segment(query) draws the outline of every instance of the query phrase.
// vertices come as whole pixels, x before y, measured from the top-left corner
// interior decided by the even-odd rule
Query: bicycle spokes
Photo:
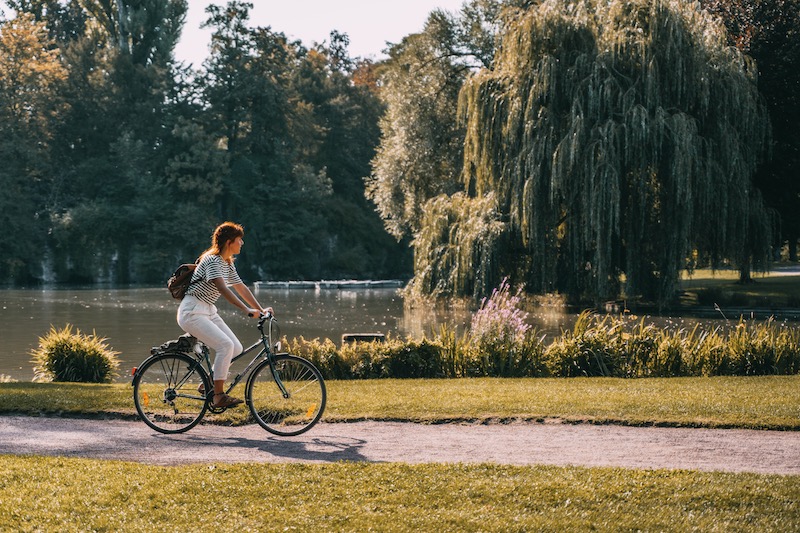
[[[206,397],[197,391],[201,384],[205,390],[209,390],[210,382],[205,373],[192,357],[182,354],[162,354],[152,358],[143,364],[134,380],[134,399],[137,410],[144,421],[155,430],[167,433],[174,433],[188,430],[199,422],[207,408]]]
[[[280,435],[296,435],[308,430],[318,421],[322,414],[326,399],[326,392],[324,382],[317,369],[304,359],[289,355],[280,355],[275,357],[274,369],[267,360],[254,371],[248,385],[247,396],[251,412],[258,423],[268,431]]]

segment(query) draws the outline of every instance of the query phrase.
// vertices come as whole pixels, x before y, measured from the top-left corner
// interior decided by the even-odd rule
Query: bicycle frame
[[[262,337],[250,346],[237,355],[232,358],[231,363],[236,362],[259,347],[262,347],[258,353],[242,371],[234,377],[225,393],[228,394],[239,384],[244,377],[249,375],[250,371],[253,367],[260,359],[265,358],[269,361],[270,371],[275,382],[279,388],[284,398],[288,398],[289,394],[281,380],[275,366],[275,353],[270,345],[274,346],[275,344],[264,332],[263,327],[265,322],[269,321],[270,325],[276,319],[271,315],[265,315],[259,318],[258,328]],[[206,345],[198,340],[202,347],[202,353],[209,376],[214,380],[213,369],[210,360],[209,351]]]

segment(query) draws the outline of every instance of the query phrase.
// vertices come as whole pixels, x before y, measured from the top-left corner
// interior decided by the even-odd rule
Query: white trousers
[[[177,313],[177,323],[186,332],[194,336],[216,352],[213,366],[214,380],[226,380],[233,356],[242,352],[242,345],[236,336],[218,314],[216,306],[203,302],[194,296],[188,295],[183,298]]]

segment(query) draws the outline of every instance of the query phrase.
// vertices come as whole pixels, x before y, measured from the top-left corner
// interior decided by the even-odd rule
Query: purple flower
[[[480,309],[473,316],[470,330],[472,336],[482,342],[521,342],[530,328],[528,321],[528,313],[521,309],[521,299],[522,288],[518,289],[515,294],[511,295],[508,278],[504,278],[499,287],[493,290],[491,296],[482,300]]]

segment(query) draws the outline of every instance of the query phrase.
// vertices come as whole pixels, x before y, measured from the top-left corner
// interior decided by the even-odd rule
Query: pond
[[[38,339],[50,330],[51,325],[59,329],[70,323],[84,333],[94,333],[107,339],[107,344],[121,354],[120,380],[126,379],[128,371],[148,356],[151,347],[177,337],[183,333],[174,320],[179,301],[171,299],[165,288],[93,288],[79,289],[0,290],[0,319],[3,325],[3,352],[0,356],[0,374],[22,381],[32,380],[33,374],[30,351],[38,346]],[[329,338],[338,344],[345,333],[381,333],[396,336],[420,336],[445,321],[462,325],[469,320],[469,313],[406,312],[397,289],[261,289],[255,292],[261,304],[274,307],[283,334],[290,338],[302,336],[308,339]],[[219,303],[220,313],[246,346],[257,339],[256,321],[248,318],[222,299]]]
[[[170,298],[165,288],[120,288],[0,290],[0,319],[3,325],[3,352],[0,356],[0,378],[4,375],[20,381],[29,381],[33,375],[30,351],[38,346],[38,339],[50,330],[51,325],[59,329],[70,323],[83,332],[106,338],[109,346],[120,353],[120,381],[126,380],[131,368],[148,356],[151,347],[177,337],[183,333],[174,321],[178,302]],[[406,310],[397,289],[258,289],[256,293],[261,303],[275,308],[282,334],[288,337],[329,338],[339,344],[344,333],[381,333],[399,337],[420,337],[424,334],[429,335],[445,322],[463,331],[472,316],[466,311],[435,311],[428,309]],[[575,315],[562,313],[557,309],[543,309],[529,316],[529,322],[543,334],[557,334],[574,323]],[[226,302],[220,301],[220,313],[246,346],[257,340],[256,320],[249,319]],[[711,326],[726,324],[721,318],[711,319],[648,317],[648,321],[661,325],[676,325],[689,328],[698,320]]]

